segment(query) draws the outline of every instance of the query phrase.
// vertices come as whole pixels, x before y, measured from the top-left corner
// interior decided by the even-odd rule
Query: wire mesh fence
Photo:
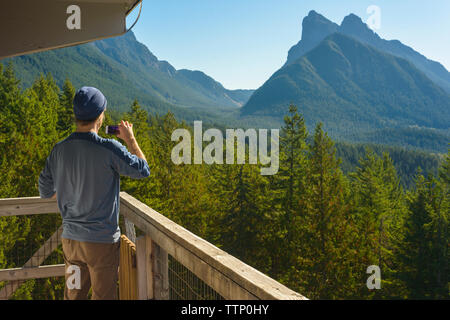
[[[169,300],[225,300],[219,294],[173,257],[168,254],[168,265],[169,287]]]
[[[167,271],[169,291],[169,300],[224,300],[224,298],[199,278],[185,266],[168,253],[167,258]],[[158,265],[158,270],[162,270],[161,266],[166,264],[166,261],[160,261],[160,259],[154,257],[152,258],[156,259],[155,264]],[[137,237],[144,235],[145,233],[137,227],[134,227],[134,232]],[[121,225],[125,225],[125,221],[121,221]]]
[[[42,215],[21,216],[5,217],[0,217],[2,225],[7,227],[9,238],[0,243],[0,269],[6,269],[28,267],[37,267],[43,265],[55,265],[64,263],[60,238],[62,230],[61,225],[61,218],[59,214],[46,214]],[[0,281],[0,299],[15,299],[34,300],[63,299],[64,285],[64,279],[61,277],[53,277],[49,278],[9,281]]]

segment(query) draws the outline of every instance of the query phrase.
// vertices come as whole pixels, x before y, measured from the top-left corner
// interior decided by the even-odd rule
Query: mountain
[[[21,86],[24,88],[31,86],[37,77],[41,74],[50,74],[61,88],[66,78],[70,80],[76,88],[86,85],[100,88],[107,98],[109,107],[121,111],[127,110],[131,104],[134,98],[138,98],[141,103],[151,107],[153,110],[160,111],[171,109],[174,105],[169,103],[158,97],[153,92],[149,92],[144,83],[135,79],[129,69],[110,58],[98,49],[93,43],[73,47],[54,50],[11,58],[1,60],[0,63],[8,63],[12,62],[17,76],[21,81]]]
[[[316,12],[317,11],[312,10],[303,20],[302,25],[302,36],[300,42],[294,46],[289,50],[286,65],[288,65],[294,62],[299,58],[318,45],[320,42],[333,33],[337,32],[339,30],[339,26]]]
[[[389,41],[382,39],[355,15],[351,14],[344,18],[340,26],[313,10],[303,19],[301,40],[289,50],[287,61],[283,67],[272,75],[252,96],[240,111],[240,120],[252,123],[263,122],[277,127],[281,124],[288,105],[292,103],[298,106],[310,130],[318,121],[323,122],[326,129],[334,139],[356,142],[389,144],[437,152],[446,151],[450,140],[450,74],[440,63],[429,60],[418,52],[396,40]]]
[[[366,25],[358,16],[351,14],[345,17],[340,26],[324,17],[313,10],[304,19],[302,25],[302,38],[299,43],[292,47],[289,52],[286,65],[293,63],[299,58],[319,44],[324,39],[333,33],[338,32],[353,37],[361,42],[371,45],[379,50],[405,59],[413,63],[416,67],[427,75],[430,79],[450,93],[450,73],[440,63],[428,59],[424,56],[397,40],[385,40],[381,38]]]
[[[253,91],[249,90],[248,94],[243,96],[238,95],[239,99],[234,101],[234,91],[225,89],[221,84],[205,74],[199,71],[183,70],[177,70],[169,63],[165,61],[160,61],[150,52],[146,46],[138,42],[131,31],[123,36],[95,42],[93,44],[109,57],[128,68],[134,75],[147,81],[149,86],[156,91],[155,94],[168,102],[178,105],[193,107],[240,107],[247,101]]]
[[[450,121],[450,95],[407,60],[381,51],[352,37],[336,32],[327,37],[314,48],[293,62],[280,69],[260,88],[256,91],[241,111],[241,117],[267,116],[281,118],[290,102],[296,104],[310,126],[321,120],[331,133],[338,137],[381,128],[396,128],[410,126],[416,126],[448,130]]]
[[[232,108],[236,109],[244,104],[253,92],[252,90],[227,90],[219,83],[200,71],[177,70],[168,62],[159,60],[146,46],[136,40],[135,36],[131,31],[122,36],[94,42],[88,44],[6,59],[1,62],[13,61],[18,76],[24,87],[28,87],[39,74],[51,73],[58,85],[62,85],[65,79],[69,78],[75,86],[90,85],[98,87],[104,91],[113,109],[124,110],[131,104],[132,100],[136,98],[144,105],[148,106],[152,111],[163,112],[167,110],[182,110],[187,108],[205,111],[207,117],[209,111],[214,112],[220,109]]]

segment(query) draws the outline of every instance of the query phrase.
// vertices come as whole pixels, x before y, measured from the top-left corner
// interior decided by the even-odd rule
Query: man
[[[117,136],[125,142],[130,152],[121,144],[115,140],[98,137],[98,131],[103,123],[107,100],[98,89],[91,87],[84,87],[77,91],[73,103],[73,108],[76,120],[76,131],[64,140],[56,144],[46,161],[45,167],[39,177],[39,189],[41,198],[56,198],[63,221],[62,243],[66,270],[66,281],[64,298],[68,300],[77,299],[86,299],[90,288],[92,287],[92,299],[117,299],[117,285],[119,257],[119,244],[120,230],[118,225],[119,217],[119,206],[120,174],[135,178],[149,177],[150,171],[144,155],[139,147],[132,130],[132,124],[122,121]]]

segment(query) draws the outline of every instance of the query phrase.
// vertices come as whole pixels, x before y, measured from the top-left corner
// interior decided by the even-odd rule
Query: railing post
[[[164,250],[157,244],[153,241],[153,247],[152,252],[153,250],[154,274],[154,294],[156,300],[169,300],[169,289],[168,266],[168,253]]]
[[[154,299],[153,269],[152,256],[152,239],[148,236],[144,235],[136,239],[136,249],[137,271],[137,275],[138,297],[139,300],[145,300]]]
[[[135,225],[130,221],[126,218],[124,218],[124,222],[126,231],[126,236],[134,243],[136,243],[136,238]]]
[[[136,249],[135,244],[130,241],[125,235],[122,235],[120,239],[120,254],[119,277],[119,300],[136,300],[138,291],[136,281],[137,283],[136,253]]]

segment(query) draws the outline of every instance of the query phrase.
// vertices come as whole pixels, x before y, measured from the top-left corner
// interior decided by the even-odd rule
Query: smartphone
[[[106,130],[105,128],[106,134],[111,135],[117,135],[119,132],[119,126],[106,126]]]

